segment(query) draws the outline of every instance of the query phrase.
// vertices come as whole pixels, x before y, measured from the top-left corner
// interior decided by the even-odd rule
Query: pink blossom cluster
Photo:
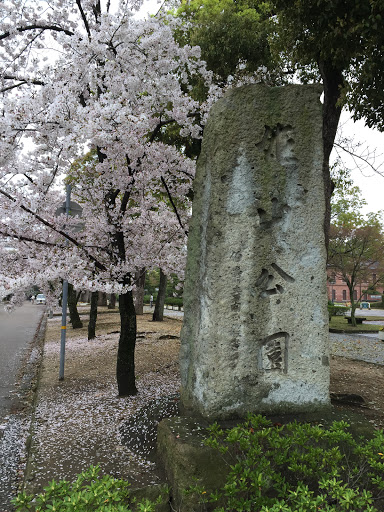
[[[78,288],[120,293],[134,287],[133,277],[139,269],[161,267],[165,273],[183,273],[190,208],[189,193],[194,175],[195,163],[185,155],[183,147],[172,145],[162,136],[170,125],[177,127],[180,137],[201,137],[201,120],[212,102],[209,97],[203,106],[190,95],[192,80],[198,80],[217,98],[218,92],[211,84],[211,75],[200,58],[200,48],[177,44],[173,33],[184,30],[183,23],[164,14],[142,20],[133,17],[136,6],[121,0],[118,11],[112,13],[108,1],[84,0],[62,0],[23,2],[16,0],[4,0],[0,5],[0,299],[12,293],[15,303],[22,298],[21,291],[31,284],[37,284],[53,295],[59,279],[67,279]],[[72,183],[73,197],[83,208],[81,230],[74,230],[80,219],[54,214],[64,200],[64,180]]]

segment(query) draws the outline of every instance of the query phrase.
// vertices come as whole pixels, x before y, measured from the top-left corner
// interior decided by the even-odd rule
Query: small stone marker
[[[194,413],[209,419],[243,417],[248,411],[264,413],[305,412],[329,406],[328,320],[326,284],[326,254],[323,228],[325,211],[325,203],[322,170],[322,107],[319,100],[321,87],[294,85],[279,88],[251,85],[232,90],[213,106],[206,128],[194,186],[195,194],[188,246],[188,258],[184,296],[184,322],[181,338],[182,405]]]

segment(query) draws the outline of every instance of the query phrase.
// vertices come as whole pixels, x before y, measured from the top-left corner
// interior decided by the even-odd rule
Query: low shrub
[[[334,316],[343,316],[348,312],[349,308],[350,307],[336,305],[330,304],[328,304],[328,309],[329,319],[331,319],[333,315]]]
[[[183,300],[182,298],[172,297],[167,297],[165,300],[165,305],[173,306],[177,306],[180,311],[183,304]]]
[[[196,492],[204,510],[207,505],[211,511],[214,506],[215,512],[296,512],[333,511],[376,512],[383,509],[384,501],[384,434],[380,431],[375,432],[370,440],[355,440],[348,429],[349,425],[342,421],[333,423],[328,430],[319,425],[304,423],[274,424],[260,415],[250,415],[246,422],[228,431],[223,431],[216,423],[212,426],[206,444],[220,451],[227,461],[232,461],[228,478],[223,488],[211,493],[206,493],[201,486],[192,487],[190,492]]]
[[[371,309],[384,309],[384,303],[382,302],[371,302],[370,305]]]
[[[135,499],[131,497],[129,489],[130,485],[128,482],[114,478],[108,475],[99,477],[100,468],[92,465],[88,470],[80,474],[76,480],[71,483],[65,480],[57,482],[53,480],[44,490],[45,492],[36,496],[23,493],[19,494],[12,502],[15,507],[16,512],[99,512],[131,512],[133,505],[136,512],[154,512],[156,504],[145,499],[135,504]]]

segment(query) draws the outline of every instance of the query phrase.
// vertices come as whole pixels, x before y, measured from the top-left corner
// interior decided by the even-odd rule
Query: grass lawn
[[[376,332],[383,326],[379,325],[372,325],[371,323],[367,324],[360,324],[354,327],[346,321],[348,320],[343,316],[333,316],[329,324],[329,329],[335,329],[351,333],[356,332]],[[368,318],[371,321],[382,321],[384,317],[377,317],[373,316]]]

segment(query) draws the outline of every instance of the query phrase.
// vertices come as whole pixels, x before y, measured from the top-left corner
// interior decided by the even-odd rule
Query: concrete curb
[[[21,365],[21,369],[19,375],[19,406],[22,410],[24,417],[30,417],[30,423],[28,435],[26,439],[25,467],[18,486],[19,491],[23,490],[26,484],[30,463],[31,456],[32,436],[34,424],[34,417],[37,400],[37,393],[39,385],[42,364],[44,352],[44,343],[47,324],[47,311],[45,310],[41,317],[34,336],[29,345]]]

